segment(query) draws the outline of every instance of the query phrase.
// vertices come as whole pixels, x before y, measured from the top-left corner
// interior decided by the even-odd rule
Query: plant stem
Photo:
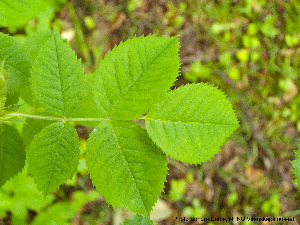
[[[9,119],[13,117],[24,117],[37,119],[48,120],[65,121],[106,121],[111,119],[109,118],[71,118],[59,117],[49,116],[37,115],[31,114],[21,113],[11,112],[13,113],[8,113],[4,115],[6,116],[0,117],[0,120],[4,120]]]

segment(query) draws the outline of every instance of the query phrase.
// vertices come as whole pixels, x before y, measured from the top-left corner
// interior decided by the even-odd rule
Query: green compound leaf
[[[292,160],[292,165],[294,169],[293,172],[295,176],[296,179],[294,181],[297,185],[300,192],[300,150],[295,150],[295,158],[296,158],[293,162]],[[300,149],[300,144],[299,147]]]
[[[32,90],[40,105],[50,112],[59,116],[70,116],[78,109],[83,97],[82,87],[83,77],[83,69],[80,60],[77,60],[75,53],[70,47],[70,46],[61,39],[58,34],[53,34],[51,38],[44,44],[35,59],[33,63],[31,72],[32,76]]]
[[[31,64],[29,54],[25,51],[22,48],[16,40],[12,37],[7,35],[0,32],[0,62],[4,63],[4,68],[9,75],[6,86],[6,92],[13,92],[17,90],[21,87],[29,84],[29,80]]]
[[[149,110],[170,88],[178,75],[178,71],[180,64],[178,54],[179,46],[177,37],[168,38],[156,37],[153,34],[146,37],[133,38],[121,44],[106,54],[105,58],[101,61],[98,69],[95,74],[94,91],[95,98],[98,108],[102,111],[106,112],[106,116],[122,120],[133,119],[138,118]]]
[[[167,173],[167,161],[165,156],[154,144],[143,129],[136,124],[128,121],[104,121],[97,126],[91,134],[87,144],[86,157],[87,164],[93,183],[101,194],[106,200],[110,204],[115,208],[120,207],[126,208],[132,211],[140,214],[149,215],[163,188]]]
[[[133,219],[128,219],[124,221],[124,225],[154,225],[154,222],[149,219],[150,218],[144,217],[141,215],[135,215]]]
[[[13,27],[25,24],[33,18],[36,17],[42,8],[43,4],[46,1],[38,0],[1,0],[0,3],[0,26],[8,27],[9,26],[13,26]]]
[[[31,144],[27,153],[28,167],[28,172],[32,175],[39,190],[45,195],[46,195],[57,188],[75,173],[79,158],[79,140],[75,128],[68,123],[58,122],[59,123],[54,123],[44,128],[40,133],[36,134]]]
[[[22,139],[19,133],[13,126],[0,122],[0,187],[8,180],[22,170],[25,164],[25,150]]]
[[[223,93],[213,86],[201,83],[202,84],[192,84],[183,86],[166,94],[165,98],[152,109],[151,109],[146,117],[146,123],[147,131],[152,139],[166,154],[175,159],[187,163],[191,163],[195,164],[204,162],[212,158],[220,150],[220,146],[224,143],[226,138],[236,130],[239,126],[238,122],[230,104]]]

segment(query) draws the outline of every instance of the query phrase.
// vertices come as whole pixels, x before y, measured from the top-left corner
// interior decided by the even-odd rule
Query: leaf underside
[[[148,215],[158,198],[163,188],[167,173],[167,161],[165,156],[154,144],[149,138],[145,130],[133,123],[128,121],[106,121],[100,123],[91,134],[88,140],[86,156],[87,164],[93,183],[101,194],[113,207],[123,207],[140,214]]]
[[[27,85],[29,82],[30,70],[31,66],[29,54],[25,51],[22,48],[16,40],[12,37],[7,35],[0,32],[0,62],[4,62],[4,68],[8,73],[9,75],[6,86],[6,92],[13,92],[17,90],[21,87]],[[0,20],[1,22],[1,17]]]
[[[63,41],[57,34],[53,34],[42,47],[35,59],[33,63],[31,72],[32,78],[32,89],[35,97],[41,106],[45,108],[47,111],[59,116],[71,116],[78,108],[82,101],[83,97],[82,87],[83,83],[83,69],[80,62],[68,44]]]
[[[25,164],[25,150],[22,139],[18,131],[12,126],[4,123],[0,123],[0,187],[8,180],[22,170]]]
[[[30,56],[32,62],[36,58],[43,45],[51,38],[54,33],[55,32],[51,30],[47,30],[45,31],[35,32],[35,33],[26,38],[25,46]],[[36,108],[39,108],[39,104],[33,93],[31,85],[27,85],[20,90],[21,98],[28,104]]]
[[[1,0],[0,3],[0,26],[8,27],[9,26],[13,26],[13,27],[25,24],[33,18],[37,16],[43,5],[45,1],[37,0]]]
[[[187,163],[195,164],[204,162],[212,158],[219,151],[221,146],[233,131],[237,129],[239,125],[229,101],[226,99],[224,94],[216,88],[210,85],[201,83],[182,86],[174,91],[168,92],[163,100],[150,110],[146,117],[146,125],[148,134],[152,139],[166,154],[175,159]]]
[[[180,66],[178,52],[179,47],[177,37],[168,38],[156,37],[153,34],[146,37],[133,38],[121,44],[106,54],[105,58],[101,61],[98,69],[95,74],[94,87],[94,92],[96,103],[100,111],[109,117],[122,120],[128,120],[138,118],[148,111],[170,88],[178,75],[178,70]]]
[[[300,150],[299,150],[295,150],[295,159],[296,160],[292,161],[292,165],[294,169],[293,172],[295,176],[296,179],[294,181],[297,185],[300,192]],[[300,149],[300,145],[299,144],[299,149]]]
[[[72,177],[76,170],[79,158],[79,140],[75,128],[68,123],[58,122],[44,128],[40,133],[36,134],[29,148],[27,155],[29,173],[33,176],[35,182],[39,190],[45,195],[46,195],[57,188],[68,179]]]

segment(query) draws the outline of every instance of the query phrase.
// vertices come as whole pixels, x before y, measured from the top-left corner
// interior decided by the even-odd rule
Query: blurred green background
[[[14,35],[24,47],[33,40],[36,32],[51,29],[57,30],[71,45],[81,59],[86,73],[94,72],[106,52],[117,44],[134,36],[153,34],[161,36],[179,36],[180,42],[181,74],[174,86],[195,82],[207,82],[216,86],[224,92],[231,101],[240,122],[240,127],[221,149],[223,150],[211,161],[197,166],[192,166],[169,159],[169,173],[164,191],[152,213],[151,218],[160,224],[222,224],[215,222],[182,222],[175,217],[235,217],[239,216],[268,217],[295,217],[295,221],[277,224],[300,224],[300,194],[295,184],[290,160],[293,160],[300,129],[300,95],[298,91],[300,84],[299,76],[300,68],[300,2],[296,0],[285,1],[281,0],[189,0],[185,1],[139,0],[69,0],[53,0],[37,18],[20,27],[0,28],[1,32]],[[121,209],[113,210],[95,190],[88,175],[84,157],[87,137],[93,128],[76,126],[81,144],[81,157],[76,176],[52,195],[45,198],[37,190],[32,179],[24,172],[8,182],[0,189],[0,224],[32,224],[36,225],[49,224],[121,224],[125,218],[132,218],[132,214]],[[239,222],[233,224],[271,224],[263,222]]]

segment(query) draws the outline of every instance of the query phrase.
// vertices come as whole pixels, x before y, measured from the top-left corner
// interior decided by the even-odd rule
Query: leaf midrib
[[[119,143],[118,139],[114,131],[112,123],[110,122],[111,129],[113,136],[114,137],[118,148],[123,156],[126,163],[126,165],[130,173],[130,174],[134,181],[134,184],[139,194],[140,198],[142,201],[143,206],[145,211],[147,212],[146,206],[145,206],[143,198],[138,187],[134,176],[133,175],[131,170],[128,164],[128,162],[124,153],[122,150],[122,148]]]
[[[166,120],[154,118],[150,118],[146,116],[145,118],[146,122],[147,120],[149,121],[153,120],[155,121],[168,122],[173,123],[190,124],[205,124],[222,125],[226,125],[230,126],[234,125],[234,126],[239,124],[234,123],[230,124],[232,123],[222,123],[210,122],[194,121],[184,121],[176,120],[178,121]]]
[[[56,36],[54,35],[53,34],[55,49],[55,53],[57,61],[57,65],[59,78],[58,78],[60,86],[60,89],[62,97],[63,109],[63,114],[66,115],[65,106],[65,101],[64,103],[65,98],[64,93],[62,90],[62,83],[61,81],[62,79],[60,71],[60,65],[57,46]]]
[[[56,145],[55,151],[54,153],[56,158],[57,158],[58,152],[58,146],[60,143],[62,139],[62,136],[63,130],[65,126],[66,125],[62,124],[62,128],[60,134],[59,139],[56,144],[55,147]],[[48,180],[47,185],[46,193],[49,193],[49,187],[52,180],[53,174],[53,169],[51,169],[51,173]],[[55,161],[54,163],[51,163],[51,165],[55,165]]]
[[[22,70],[24,69],[24,67],[19,65],[22,64],[27,64],[28,62],[25,58],[21,61],[17,61],[20,62],[16,65],[15,61],[10,59],[13,59],[13,56],[8,54],[6,55],[10,56],[5,58],[2,54],[1,57],[0,62],[4,62],[4,66],[6,70],[8,70],[7,67],[9,66],[13,68],[13,69],[17,71],[24,76],[24,79],[26,76],[27,78],[30,71],[28,70],[27,72]],[[2,48],[2,52],[3,51],[6,49],[11,50],[12,48],[11,46],[7,46],[13,42],[12,40],[4,40],[9,43],[6,47]],[[17,43],[13,43],[12,45],[18,45]],[[8,34],[7,37],[9,37]],[[25,56],[24,53],[23,55]],[[20,53],[19,51],[18,53]],[[10,72],[9,70],[8,72]]]

